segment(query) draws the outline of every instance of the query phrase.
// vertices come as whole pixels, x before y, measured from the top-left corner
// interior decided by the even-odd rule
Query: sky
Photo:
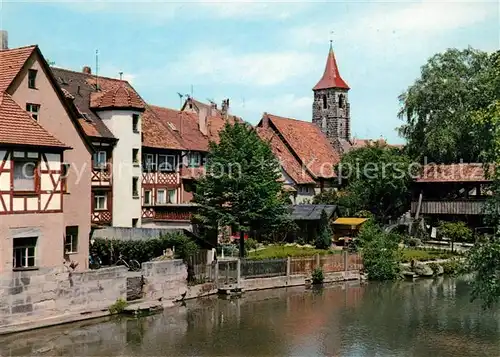
[[[312,88],[322,76],[331,39],[342,78],[350,85],[349,99],[351,108],[352,135],[358,138],[385,138],[392,143],[404,143],[395,130],[402,123],[397,116],[400,106],[398,96],[419,77],[421,67],[429,57],[448,48],[465,48],[469,46],[485,51],[500,49],[500,6],[498,1],[320,1],[223,1],[96,1],[0,1],[0,28],[9,31],[9,48],[37,43],[45,57],[60,67],[77,70],[88,64],[95,72],[96,48],[99,52],[99,74],[118,78],[120,71],[148,103],[173,108],[180,108],[179,94],[191,94],[200,101],[212,100],[220,104],[224,98],[230,98],[230,111],[253,124],[257,124],[264,112],[311,121]]]

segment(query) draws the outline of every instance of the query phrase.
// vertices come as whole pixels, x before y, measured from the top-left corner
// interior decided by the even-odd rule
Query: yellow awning
[[[339,218],[333,222],[334,224],[343,225],[357,226],[363,223],[369,219],[365,218],[347,217],[346,217],[343,217]]]

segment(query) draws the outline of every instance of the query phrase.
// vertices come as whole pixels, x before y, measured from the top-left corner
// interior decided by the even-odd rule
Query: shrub
[[[445,276],[446,275],[456,275],[459,271],[461,267],[460,263],[456,260],[455,259],[451,259],[451,260],[444,262],[440,263],[440,264],[443,268]]]
[[[398,246],[400,239],[398,235],[384,233],[379,227],[373,224],[369,224],[361,230],[359,237],[362,242],[364,247],[362,253],[365,270],[370,280],[394,280],[399,276],[400,270],[400,253]]]
[[[332,232],[330,226],[329,228],[327,213],[323,210],[322,210],[320,218],[318,235],[315,240],[315,247],[318,249],[329,249],[331,245],[332,239]]]
[[[464,222],[440,222],[439,229],[439,233],[442,238],[447,238],[454,242],[471,242],[473,239],[473,235],[471,229],[468,228]]]
[[[189,256],[195,253],[198,249],[197,244],[182,233],[170,233],[156,239],[141,240],[137,241],[133,240],[125,241],[113,239],[103,239],[99,238],[94,240],[91,248],[94,253],[99,256],[104,265],[110,265],[117,261],[121,254],[128,260],[134,259],[141,263],[152,260],[154,258],[163,255],[164,250],[174,248],[175,252],[175,258],[182,259],[186,261]]]
[[[312,273],[312,284],[323,284],[324,280],[324,274],[322,269],[320,268],[315,268],[313,272]]]
[[[254,239],[250,238],[245,241],[246,248],[249,250],[255,250],[257,248],[258,242]]]
[[[125,300],[120,298],[121,299],[115,300],[117,301],[108,308],[108,309],[111,314],[117,314],[122,313],[128,304]]]
[[[422,243],[420,239],[416,238],[409,238],[408,241],[408,245],[411,247],[416,247],[421,245]]]

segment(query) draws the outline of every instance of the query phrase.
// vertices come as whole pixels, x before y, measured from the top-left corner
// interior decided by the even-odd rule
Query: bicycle
[[[137,260],[133,259],[127,261],[123,256],[121,253],[118,259],[115,263],[116,264],[113,265],[118,266],[122,265],[127,267],[129,271],[140,271],[141,269],[141,265]]]

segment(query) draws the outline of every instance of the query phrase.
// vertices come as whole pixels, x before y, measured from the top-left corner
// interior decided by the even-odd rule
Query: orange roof
[[[314,184],[315,182],[305,169],[303,170],[302,166],[298,159],[294,156],[274,131],[270,128],[259,127],[256,129],[259,136],[265,141],[269,143],[275,156],[277,157],[283,170],[298,184]]]
[[[93,109],[106,109],[110,108],[121,109],[134,109],[142,111],[146,108],[138,94],[128,86],[122,83],[119,85],[97,92],[91,93],[90,100],[90,107]]]
[[[9,86],[20,71],[26,61],[31,55],[37,46],[35,44],[30,46],[23,47],[12,49],[0,50],[0,92],[4,92]]]
[[[432,182],[436,183],[455,182],[489,182],[492,180],[486,179],[483,164],[479,163],[461,163],[459,164],[443,165],[433,164],[425,165],[421,175],[417,178],[416,182]]]
[[[284,140],[284,142],[294,155],[301,161],[301,165],[305,166],[313,177],[330,178],[336,177],[334,168],[340,161],[339,153],[332,146],[325,135],[316,125],[312,123],[289,118],[282,117],[266,113],[265,112],[261,124],[264,120],[268,121],[270,126],[275,128]]]
[[[47,147],[70,148],[64,144],[54,137],[47,131],[23,109],[16,103],[10,95],[4,92],[0,94],[0,144],[15,145],[25,145]]]
[[[386,140],[382,138],[376,139],[359,139],[354,138],[352,141],[350,149],[356,149],[361,148],[368,147],[372,145],[378,144],[382,146],[386,146],[394,148],[402,149],[405,146],[401,144],[388,144]]]
[[[317,90],[331,88],[341,88],[349,90],[349,87],[345,81],[341,78],[331,43],[330,48],[328,55],[324,73],[321,79],[315,86],[312,90]]]
[[[179,136],[174,133],[168,126],[168,120],[163,120],[166,118],[161,118],[152,105],[146,105],[146,109],[142,116],[142,122],[143,146],[153,148],[158,148],[182,150],[184,149],[184,147],[180,140]]]

